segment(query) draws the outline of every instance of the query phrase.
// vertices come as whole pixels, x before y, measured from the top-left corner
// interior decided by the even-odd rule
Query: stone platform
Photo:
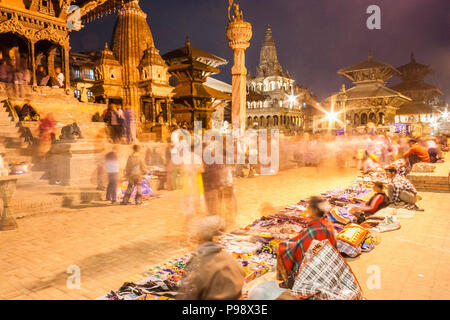
[[[421,191],[439,191],[450,192],[450,158],[447,154],[446,162],[442,163],[437,163],[435,171],[432,173],[412,173],[408,175],[408,179],[412,182],[417,189]]]

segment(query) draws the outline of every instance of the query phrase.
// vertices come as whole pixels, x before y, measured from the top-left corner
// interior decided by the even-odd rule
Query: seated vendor
[[[399,205],[402,201],[406,203],[411,209],[422,210],[417,207],[416,203],[422,199],[417,193],[417,191],[414,186],[407,178],[402,175],[397,173],[397,169],[394,167],[387,167],[386,170],[386,176],[389,181],[388,188],[388,196],[391,202],[397,205]]]
[[[415,139],[410,139],[408,143],[410,147],[409,149],[403,156],[408,163],[408,169],[411,170],[415,163],[423,162],[430,163],[430,156],[427,149],[419,145],[417,140]]]
[[[29,101],[26,101],[26,102],[23,106],[20,113],[20,119],[23,120],[32,120],[37,114],[33,107],[29,104]]]
[[[214,241],[224,227],[224,223],[218,216],[200,217],[194,225],[194,237],[199,241],[200,245],[194,252],[191,259],[187,263],[185,267],[181,286],[177,299],[182,300],[235,300],[240,298],[243,289],[245,273],[240,264],[235,260],[233,256],[224,250],[219,244]]]
[[[374,193],[375,193],[368,202],[367,202],[361,207],[357,210],[364,212],[367,216],[373,214],[382,209],[387,207],[389,204],[389,200],[388,196],[384,193],[384,187],[383,183],[379,182],[375,182],[373,189]]]
[[[369,156],[364,163],[363,168],[364,175],[372,172],[376,172],[380,167],[379,163],[378,162],[378,157],[374,154],[370,154]]]
[[[317,241],[328,240],[335,248],[337,243],[335,230],[332,224],[327,220],[326,216],[328,212],[328,208],[327,201],[318,197],[314,197],[310,199],[308,207],[306,211],[307,215],[312,219],[307,228],[295,237],[279,244],[277,255],[277,275],[278,279],[283,281],[285,286],[292,288],[304,256],[313,240],[319,240]]]

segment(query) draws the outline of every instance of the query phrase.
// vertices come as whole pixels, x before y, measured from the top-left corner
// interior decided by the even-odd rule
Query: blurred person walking
[[[125,170],[125,175],[128,180],[128,186],[125,195],[121,204],[126,206],[128,203],[134,188],[136,188],[136,194],[135,201],[136,205],[142,204],[142,181],[147,170],[145,162],[143,158],[140,153],[140,146],[134,144],[133,148],[133,152],[128,158]]]
[[[105,155],[105,166],[108,179],[107,191],[106,196],[106,201],[111,201],[114,205],[117,201],[117,196],[119,181],[119,158],[117,152],[118,149],[117,146],[113,146],[112,151]]]
[[[110,129],[111,134],[111,138],[114,144],[120,142],[121,132],[121,128],[119,115],[117,111],[116,106],[115,104],[111,104],[109,109],[106,114],[105,121],[106,122],[107,122]]]
[[[39,159],[43,159],[47,154],[51,148],[52,144],[55,140],[56,128],[57,123],[54,118],[53,113],[49,113],[45,118],[40,120],[39,131],[39,142],[37,154]]]
[[[124,112],[124,130],[126,138],[128,144],[134,143],[136,140],[136,122],[135,113],[133,109],[129,106],[127,106]]]
[[[209,216],[197,220],[195,226],[195,237],[199,244],[198,248],[194,251],[191,258],[187,263],[185,267],[185,273],[181,282],[182,283],[178,297],[179,300],[235,300],[241,297],[244,281],[245,274],[239,263],[216,242],[216,238],[224,229],[224,223],[218,216]]]

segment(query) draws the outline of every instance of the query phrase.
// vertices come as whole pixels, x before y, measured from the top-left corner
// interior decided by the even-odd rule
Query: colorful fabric
[[[365,241],[361,246],[361,251],[364,252],[368,252],[374,249],[375,247],[376,246],[372,243],[368,242]]]
[[[317,219],[310,222],[307,229],[294,238],[280,243],[278,247],[277,264],[281,277],[289,287],[292,287],[294,280],[298,273],[299,268],[305,254],[314,240],[329,240],[330,244],[336,247],[336,239],[334,227],[327,219]]]
[[[364,240],[368,232],[368,230],[356,224],[351,223],[347,226],[337,235],[337,239],[348,243],[356,247],[361,245],[361,244]]]
[[[359,300],[363,298],[361,289],[349,266],[329,241],[325,240],[323,241],[313,241],[309,249],[305,255],[305,260],[301,267],[292,289],[291,295],[298,298],[317,300]]]
[[[142,189],[142,195],[145,196],[151,196],[155,194],[151,187],[151,186],[147,179],[143,179],[141,183]],[[122,197],[125,195],[127,188],[127,183],[125,182],[120,185],[119,196]],[[134,198],[136,195],[136,188],[134,188],[131,194],[131,198]]]
[[[361,246],[356,246],[356,247],[344,241],[338,239],[337,244],[337,250],[341,253],[346,255],[349,257],[353,258],[359,256],[361,253]]]
[[[391,181],[392,184],[394,188],[393,199],[389,199],[393,202],[399,202],[400,200],[400,195],[401,191],[409,191],[413,193],[413,194],[417,194],[417,191],[413,184],[406,178],[400,174],[396,174],[392,180]]]
[[[330,210],[329,215],[332,221],[334,222],[338,222],[345,225],[355,221],[355,217],[351,214],[350,214],[346,208],[340,207],[334,207],[334,208]]]

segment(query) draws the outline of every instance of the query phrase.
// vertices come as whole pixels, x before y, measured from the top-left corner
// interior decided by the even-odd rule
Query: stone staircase
[[[29,163],[31,171],[35,167],[33,164],[33,149],[31,144],[25,141],[24,136],[24,132],[21,127],[16,115],[11,111],[9,106],[6,101],[0,101],[0,144],[4,146],[6,152],[4,158],[5,163],[15,162],[16,161]],[[43,171],[32,171],[30,177],[26,178],[27,182],[35,181],[41,179],[45,172]]]

